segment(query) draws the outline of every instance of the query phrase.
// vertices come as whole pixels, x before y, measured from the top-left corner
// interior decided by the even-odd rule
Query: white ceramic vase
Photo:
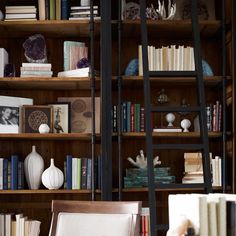
[[[81,6],[89,6],[90,4],[90,0],[81,0]]]
[[[24,167],[26,179],[29,189],[39,189],[41,182],[41,176],[43,172],[44,168],[44,161],[42,157],[36,151],[36,147],[34,146],[32,146],[32,151],[25,159],[24,163]]]
[[[175,119],[175,115],[172,113],[168,113],[165,118],[166,118],[166,120],[168,123],[168,127],[172,127],[173,125],[173,123]]]
[[[45,187],[51,190],[55,189],[59,189],[63,184],[64,180],[64,176],[62,171],[54,165],[54,159],[51,159],[51,162],[50,167],[45,170],[42,175],[42,182]]]

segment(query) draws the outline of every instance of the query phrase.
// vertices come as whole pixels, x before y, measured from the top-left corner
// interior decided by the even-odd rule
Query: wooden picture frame
[[[71,103],[69,102],[55,102],[57,103],[52,103],[48,105],[53,107],[53,133],[70,133],[71,131]]]
[[[53,130],[53,108],[52,106],[40,105],[24,105],[26,106],[22,106],[22,132],[25,133],[39,133],[39,126],[42,124],[46,124],[49,126],[50,130],[50,134]]]

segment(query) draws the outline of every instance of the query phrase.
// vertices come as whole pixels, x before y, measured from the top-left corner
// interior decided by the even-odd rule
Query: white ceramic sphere
[[[90,4],[90,0],[81,0],[81,6],[89,6]]]
[[[189,132],[189,130],[188,130],[191,125],[191,124],[190,120],[186,119],[183,119],[181,122],[181,127],[184,129],[183,132]]]
[[[64,176],[62,171],[54,165],[54,159],[51,159],[51,163],[50,167],[45,170],[42,175],[42,182],[45,187],[51,190],[58,189],[63,185],[64,181]]]
[[[165,116],[167,123],[168,121],[168,126],[173,126],[173,124],[171,123],[173,123],[175,119],[175,115],[173,113],[169,113]]]
[[[46,124],[41,124],[39,127],[39,133],[49,133],[50,131],[50,127]]]

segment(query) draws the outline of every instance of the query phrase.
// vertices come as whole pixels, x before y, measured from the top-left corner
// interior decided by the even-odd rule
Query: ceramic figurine
[[[168,113],[165,118],[166,118],[166,120],[168,123],[168,127],[172,127],[173,125],[173,123],[175,119],[175,115],[172,113]]]
[[[164,20],[172,20],[174,18],[176,11],[176,3],[172,4],[171,1],[171,0],[168,1],[168,9],[166,12],[165,5],[164,1],[162,1],[162,4],[160,0],[158,0],[158,9],[156,9],[157,13],[159,14],[161,19]]]
[[[188,130],[191,125],[191,124],[190,120],[186,119],[183,119],[181,122],[181,127],[184,129],[183,132],[189,132],[189,130]]]
[[[136,156],[136,161],[135,161],[130,157],[127,158],[127,159],[130,163],[136,167],[144,169],[145,168],[147,168],[147,157],[144,156],[143,150],[140,150],[140,155]],[[160,165],[161,163],[161,161],[159,161],[159,156],[157,156],[153,159],[153,163],[154,167],[156,165]]]
[[[3,20],[4,19],[4,15],[2,11],[0,11],[0,20]]]

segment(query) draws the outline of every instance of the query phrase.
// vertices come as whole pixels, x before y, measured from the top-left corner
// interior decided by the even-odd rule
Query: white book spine
[[[219,174],[219,186],[222,186],[222,158],[219,158],[219,170],[218,168]]]
[[[212,162],[212,186],[217,186],[216,177],[216,161],[213,157]]]
[[[3,188],[3,160],[5,159],[1,158],[0,159],[0,190],[4,189]]]
[[[78,174],[78,170],[77,166],[78,166],[77,162],[78,162],[77,158],[72,158],[72,189],[78,189],[78,177],[77,179]]]
[[[8,55],[7,51],[3,48],[0,48],[0,77],[4,77],[4,69],[6,64],[8,64]]]
[[[138,47],[138,54],[139,68],[139,76],[143,76],[143,70],[142,55],[142,47],[140,44]]]
[[[38,0],[38,4],[39,16],[39,20],[45,20],[46,18],[46,13],[45,10],[46,12],[45,8],[46,10],[45,4],[45,0]]]

